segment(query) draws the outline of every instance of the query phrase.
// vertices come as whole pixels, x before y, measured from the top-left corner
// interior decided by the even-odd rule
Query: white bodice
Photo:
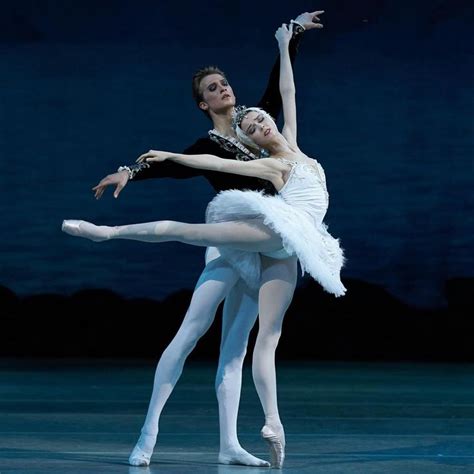
[[[292,166],[287,181],[278,193],[286,203],[306,213],[318,224],[322,223],[324,217],[328,208],[329,200],[329,196],[326,185],[326,180],[324,171],[322,167],[316,160],[312,163],[282,159],[281,161]]]

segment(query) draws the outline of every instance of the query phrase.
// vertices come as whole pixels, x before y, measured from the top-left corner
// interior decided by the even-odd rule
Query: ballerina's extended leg
[[[153,243],[174,241],[202,247],[218,246],[226,246],[241,250],[253,252],[271,252],[281,248],[281,237],[257,219],[233,221],[218,223],[192,224],[173,221],[160,221],[119,226],[99,226],[83,220],[63,220],[62,231],[71,235],[86,238],[98,242],[113,239],[126,239]]]

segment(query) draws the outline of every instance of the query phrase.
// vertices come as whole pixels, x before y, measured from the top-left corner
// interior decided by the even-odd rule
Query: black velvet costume
[[[174,162],[170,160],[157,163],[145,163],[129,165],[125,167],[129,172],[132,181],[154,178],[173,178],[182,179],[202,176],[207,179],[216,192],[232,189],[262,190],[270,194],[275,194],[274,186],[267,181],[255,178],[188,167]],[[245,147],[238,148],[223,137],[219,137],[211,129],[207,137],[199,138],[195,143],[184,150],[182,154],[211,154],[227,159],[247,159],[242,152]],[[282,102],[279,87],[280,65],[279,56],[272,69],[266,89],[263,96],[257,106],[265,110],[276,120],[280,114],[282,107]],[[302,33],[295,33],[289,45],[290,57],[292,64],[296,56]]]

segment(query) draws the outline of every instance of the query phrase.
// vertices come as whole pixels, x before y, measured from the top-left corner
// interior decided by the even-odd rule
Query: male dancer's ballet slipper
[[[261,431],[261,435],[264,440],[268,445],[270,450],[271,466],[273,468],[281,469],[283,465],[285,457],[285,443],[284,434],[277,435],[271,428],[265,425]]]
[[[218,464],[235,465],[240,465],[256,467],[270,467],[270,463],[262,459],[260,459],[252,455],[241,447],[239,445],[238,447],[230,448],[225,451],[220,451],[218,458]]]
[[[145,467],[150,465],[150,461],[151,455],[142,450],[138,445],[136,445],[133,450],[129,457],[129,464],[132,466],[136,466]]]

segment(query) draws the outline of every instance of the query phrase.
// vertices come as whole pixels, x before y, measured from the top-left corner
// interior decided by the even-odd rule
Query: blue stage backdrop
[[[348,260],[342,277],[376,284],[410,305],[432,308],[445,306],[444,286],[452,278],[473,277],[474,260],[473,127],[473,3],[459,0],[403,0],[234,2],[110,1],[46,1],[3,1],[0,19],[0,148],[1,220],[0,284],[20,295],[69,294],[84,288],[108,288],[126,297],[162,298],[181,288],[192,288],[203,266],[204,249],[171,243],[156,245],[124,240],[99,244],[62,234],[60,228],[63,218],[78,218],[109,225],[164,219],[201,222],[214,190],[201,178],[176,181],[169,179],[131,182],[116,201],[110,192],[96,202],[91,189],[101,178],[151,148],[180,151],[206,133],[211,124],[196,107],[191,96],[191,75],[202,65],[216,64],[227,72],[240,104],[251,105],[259,99],[277,55],[275,29],[301,12],[324,9],[324,30],[305,33],[295,65],[301,149],[320,160],[326,170],[331,203],[326,221],[332,234],[340,238]]]

